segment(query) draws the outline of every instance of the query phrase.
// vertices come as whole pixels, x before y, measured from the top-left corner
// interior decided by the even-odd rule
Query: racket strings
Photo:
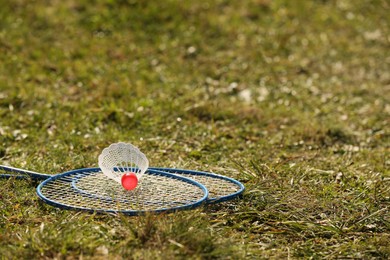
[[[144,201],[161,201],[160,194],[154,189],[158,189],[166,194],[169,193],[167,197],[176,198],[180,201],[183,201],[182,196],[187,194],[183,194],[183,189],[191,188],[193,185],[184,182],[178,182],[177,180],[157,175],[148,175],[141,179],[139,188],[131,191],[127,191],[122,188],[122,186],[115,182],[107,181],[107,179],[104,175],[98,174],[89,176],[89,178],[79,178],[77,182],[74,186],[89,194],[95,194],[101,197],[103,196],[116,198],[118,200],[126,200],[130,196],[135,196],[142,197]],[[196,196],[191,200],[196,200],[198,196]],[[95,185],[98,183],[102,184],[104,185]],[[187,201],[191,201],[187,196]]]
[[[190,177],[191,176],[187,176],[185,177],[189,177],[194,180],[205,185],[209,192],[209,198],[214,198],[226,196],[237,192],[240,190],[240,187],[236,184],[232,182],[221,179],[215,178],[211,178],[206,176],[198,175],[193,175]]]
[[[203,184],[207,189],[209,193],[208,200],[214,201],[219,200],[223,200],[229,197],[234,197],[234,194],[243,193],[243,188],[242,184],[241,184],[236,181],[226,177],[208,173],[203,174],[198,172],[177,169],[173,169],[165,168],[163,170],[175,175],[182,176]]]

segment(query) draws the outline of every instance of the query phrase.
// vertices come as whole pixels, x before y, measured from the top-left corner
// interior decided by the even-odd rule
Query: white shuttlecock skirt
[[[131,172],[135,173],[139,181],[148,168],[149,166],[149,162],[146,156],[135,146],[131,144],[121,142],[112,144],[108,147],[103,150],[98,159],[98,164],[104,175],[111,179],[117,181],[115,182],[121,183],[121,179],[124,173]]]

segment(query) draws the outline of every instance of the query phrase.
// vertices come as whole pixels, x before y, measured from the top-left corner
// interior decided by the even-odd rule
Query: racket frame
[[[56,175],[50,177],[45,180],[39,184],[36,190],[37,194],[40,198],[42,200],[49,205],[64,209],[77,210],[81,210],[90,212],[105,213],[119,213],[127,215],[142,215],[148,212],[158,213],[167,212],[173,212],[181,210],[192,209],[201,206],[207,199],[208,195],[208,191],[206,187],[198,182],[191,179],[175,175],[170,173],[149,169],[147,171],[145,174],[151,174],[169,177],[170,178],[179,180],[190,184],[196,186],[202,190],[203,194],[202,198],[193,203],[185,205],[155,210],[108,210],[92,209],[84,207],[73,206],[69,206],[55,201],[47,198],[42,192],[42,188],[47,184],[58,179],[71,175],[85,172],[92,173],[96,173],[101,171],[100,168],[85,168],[83,169],[78,169],[69,171]],[[83,194],[89,196],[96,196],[89,194]],[[108,199],[102,197],[101,199]]]

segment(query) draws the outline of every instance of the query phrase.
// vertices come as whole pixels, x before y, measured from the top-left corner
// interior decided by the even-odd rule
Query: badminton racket
[[[34,179],[43,180],[36,189],[37,195],[45,202],[53,206],[65,209],[71,209],[95,212],[101,212],[122,213],[128,215],[137,215],[149,212],[159,212],[176,211],[186,209],[194,208],[201,205],[205,202],[208,196],[208,191],[205,186],[193,180],[177,175],[148,168],[136,189],[130,191],[124,190],[120,184],[107,178],[99,168],[90,168],[74,170],[55,175],[46,174],[0,165],[0,171],[4,173],[0,177],[7,178],[15,178],[19,179],[29,177]]]

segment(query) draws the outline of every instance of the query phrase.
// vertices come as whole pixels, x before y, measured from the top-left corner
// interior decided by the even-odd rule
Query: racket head
[[[240,196],[241,196],[245,189],[245,186],[240,182],[232,178],[217,174],[206,172],[190,170],[185,169],[165,168],[149,168],[156,170],[165,172],[191,179],[204,185],[208,189],[209,193],[206,203],[216,203],[231,200]]]
[[[208,198],[208,191],[205,186],[193,180],[180,176],[164,172],[153,170],[148,170],[140,181],[136,189],[129,191],[124,190],[120,184],[106,177],[99,168],[86,168],[66,172],[49,178],[40,183],[36,190],[39,197],[45,202],[53,206],[65,209],[71,209],[102,213],[102,212],[115,213],[121,213],[127,215],[139,215],[148,212],[168,212],[194,208],[200,206]]]

